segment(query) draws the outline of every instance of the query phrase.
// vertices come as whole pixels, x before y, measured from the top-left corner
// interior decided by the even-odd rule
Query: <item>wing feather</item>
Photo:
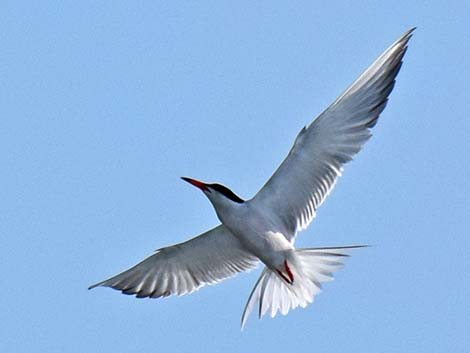
[[[396,76],[399,72],[409,39],[412,35],[414,28],[408,31],[393,44],[331,105],[310,124],[300,131],[289,154],[265,185],[252,200],[252,202],[273,212],[281,219],[288,234],[284,233],[290,242],[294,239],[297,232],[306,228],[316,215],[316,211],[333,188],[342,171],[343,165],[352,160],[371,136],[370,128],[374,127],[380,114],[387,104],[388,97],[394,86]]]
[[[155,298],[174,294],[179,295],[189,294],[206,284],[211,284],[219,282],[240,272],[249,270],[257,266],[258,259],[246,251],[238,240],[224,226],[221,225],[185,242],[160,249],[133,267],[115,276],[91,286],[89,289],[99,286],[110,287],[121,291],[125,294],[135,295],[139,298],[150,297]]]

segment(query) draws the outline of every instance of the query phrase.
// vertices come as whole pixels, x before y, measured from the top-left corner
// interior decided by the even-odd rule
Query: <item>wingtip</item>
[[[401,47],[402,48],[406,48],[409,40],[410,40],[414,33],[414,31],[418,28],[416,27],[412,27],[405,32],[394,42],[390,48],[394,48],[397,46]]]
[[[241,322],[240,327],[240,331],[243,332],[244,330],[244,325],[245,327],[244,322]]]
[[[399,41],[403,41],[408,42],[411,37],[413,36],[414,32],[417,28],[416,26],[414,27],[413,27],[408,30],[400,37]]]
[[[101,285],[103,283],[101,282],[94,284],[88,287],[88,291],[89,290],[93,289]]]

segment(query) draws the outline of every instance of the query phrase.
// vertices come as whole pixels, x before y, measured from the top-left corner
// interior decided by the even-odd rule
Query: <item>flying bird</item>
[[[110,287],[140,298],[153,298],[189,294],[207,284],[217,283],[238,273],[254,269],[261,261],[265,266],[249,297],[241,318],[241,328],[245,325],[247,317],[257,304],[260,319],[267,312],[273,317],[279,312],[284,315],[296,307],[306,307],[321,290],[321,283],[332,280],[332,273],[341,267],[342,261],[355,246],[313,248],[295,248],[294,243],[298,232],[307,228],[314,218],[318,208],[333,188],[343,169],[343,165],[352,160],[371,136],[371,131],[385,107],[393,87],[414,28],[405,33],[378,57],[352,85],[311,123],[300,130],[288,155],[267,182],[253,198],[245,201],[225,186],[215,183],[208,183],[185,177],[181,178],[201,190],[211,203],[221,223],[216,227],[188,241],[162,248],[133,267],[108,279],[93,285],[89,289],[99,286]]]

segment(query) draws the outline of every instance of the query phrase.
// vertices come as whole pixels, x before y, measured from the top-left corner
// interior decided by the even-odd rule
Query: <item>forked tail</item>
[[[257,302],[259,303],[258,316],[260,317],[269,312],[272,318],[279,312],[285,316],[290,310],[299,306],[304,307],[313,302],[314,298],[321,290],[321,283],[333,280],[332,273],[342,267],[342,259],[348,256],[348,250],[365,246],[354,246],[296,249],[294,258],[290,260],[289,266],[293,273],[294,282],[290,284],[279,274],[266,267],[264,269],[254,287],[250,295],[244,310],[241,321],[241,328],[243,329],[247,319]]]

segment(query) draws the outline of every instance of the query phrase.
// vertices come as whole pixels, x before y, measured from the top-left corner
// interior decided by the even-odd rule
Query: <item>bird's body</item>
[[[242,327],[255,304],[259,302],[259,316],[269,312],[274,317],[278,311],[285,315],[291,309],[311,303],[321,288],[321,282],[332,280],[332,273],[340,267],[342,258],[347,255],[347,251],[358,246],[296,249],[294,244],[297,233],[307,227],[315,216],[318,208],[335,185],[345,163],[349,162],[371,136],[370,130],[376,123],[387,102],[413,30],[407,32],[394,43],[328,108],[310,124],[300,131],[290,152],[270,179],[252,199],[245,201],[220,184],[209,184],[189,178],[182,178],[200,189],[212,203],[221,225],[185,242],[161,249],[132,268],[91,287],[108,286],[139,297],[159,297],[174,294],[180,295],[190,293],[205,284],[216,283],[239,272],[250,270],[262,261],[265,267],[250,296],[242,317]]]
[[[254,206],[252,199],[242,203],[217,203],[216,213],[219,219],[230,231],[251,253],[257,257],[267,266],[271,268],[276,268],[283,263],[287,254],[293,251],[294,246],[284,235],[288,231],[283,229],[282,224],[278,224],[277,218],[261,209]]]

